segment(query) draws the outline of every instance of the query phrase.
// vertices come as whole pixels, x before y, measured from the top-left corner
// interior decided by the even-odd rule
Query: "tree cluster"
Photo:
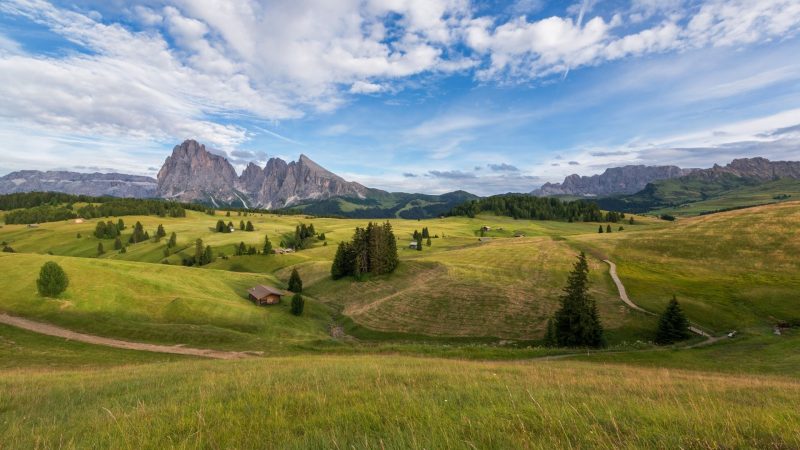
[[[517,194],[504,194],[466,202],[453,208],[447,215],[474,217],[482,213],[513,217],[517,219],[556,220],[564,220],[572,222],[598,222],[602,221],[615,222],[624,218],[624,214],[611,211],[606,213],[600,210],[596,203],[584,200],[565,201],[555,198],[539,197]]]
[[[395,237],[390,223],[379,224],[370,222],[366,228],[356,228],[351,242],[340,242],[331,269],[331,274],[334,279],[338,279],[350,275],[358,277],[368,273],[376,275],[390,273],[395,270],[399,262]]]
[[[118,237],[124,227],[124,223],[122,224],[122,228],[120,228],[120,221],[116,224],[109,220],[105,222],[101,221],[97,223],[94,233],[94,236],[99,239],[114,239]]]
[[[258,254],[257,249],[253,246],[246,246],[244,242],[240,242],[240,244],[234,246],[234,256],[254,255]]]
[[[214,256],[211,246],[205,246],[202,239],[198,238],[195,242],[195,250],[193,256],[184,256],[182,259],[182,264],[186,266],[202,266],[213,262]]]
[[[145,231],[141,223],[137,221],[134,226],[132,235],[129,238],[129,243],[134,244],[148,240],[150,239],[149,233]]]

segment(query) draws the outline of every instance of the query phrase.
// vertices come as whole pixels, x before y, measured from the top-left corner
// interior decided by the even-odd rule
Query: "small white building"
[[[411,241],[409,244],[408,248],[416,250],[418,248],[418,244],[417,241]]]

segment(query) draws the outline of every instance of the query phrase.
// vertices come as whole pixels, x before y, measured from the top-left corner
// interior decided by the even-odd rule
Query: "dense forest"
[[[505,194],[469,201],[451,209],[448,215],[474,217],[480,214],[490,214],[502,216],[508,216],[518,219],[551,220],[560,220],[574,222],[582,221],[583,222],[598,221],[616,222],[624,218],[624,214],[613,212],[603,213],[595,202],[585,200],[565,201],[556,198],[538,197],[521,194]]]
[[[25,224],[58,221],[71,219],[79,217],[87,219],[116,216],[133,215],[156,215],[162,217],[185,217],[187,210],[205,211],[206,207],[198,204],[189,204],[153,199],[142,199],[107,197],[96,197],[47,192],[48,193],[33,192],[0,195],[0,209],[9,211],[5,216],[5,224]],[[86,203],[76,209],[75,203]]]

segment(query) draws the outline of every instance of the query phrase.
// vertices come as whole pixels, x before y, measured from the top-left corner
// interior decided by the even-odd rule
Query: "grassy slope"
[[[800,446],[800,384],[796,380],[759,376],[731,376],[560,361],[524,363],[457,361],[400,357],[346,357],[316,356],[304,358],[273,358],[264,360],[183,362],[90,371],[50,373],[6,371],[0,381],[0,441],[10,448],[52,447],[69,448],[475,448],[768,448],[787,448]]]
[[[717,197],[709,199],[686,204],[676,207],[656,210],[649,213],[654,214],[660,214],[664,213],[676,216],[691,216],[710,211],[715,211],[727,209],[796,200],[800,197],[800,180],[788,179],[781,179],[754,186],[747,186],[720,193]],[[774,197],[781,194],[789,195],[789,199],[775,199]]]
[[[177,232],[179,247],[193,253],[193,240],[199,237],[218,252],[231,253],[234,244],[243,241],[260,247],[265,233],[277,245],[284,234],[292,233],[298,221],[313,222],[317,231],[325,233],[332,246],[317,241],[313,248],[289,255],[232,257],[220,259],[206,267],[229,272],[198,273],[197,269],[157,265],[157,266],[119,266],[124,274],[133,270],[128,267],[146,267],[153,278],[147,282],[171,287],[169,292],[154,298],[154,305],[143,313],[138,310],[121,318],[118,304],[110,305],[102,298],[104,290],[115,297],[117,291],[136,290],[114,273],[114,265],[99,265],[110,272],[106,285],[103,278],[92,275],[76,280],[72,289],[94,281],[96,292],[86,302],[100,302],[93,307],[119,319],[120,324],[130,320],[155,321],[160,328],[167,319],[161,310],[167,302],[177,297],[182,308],[190,308],[170,321],[178,328],[184,325],[178,322],[220,325],[218,322],[226,320],[213,314],[198,314],[194,309],[225,308],[201,306],[229,298],[241,303],[244,287],[262,281],[280,286],[288,279],[291,268],[299,268],[307,291],[314,300],[342,309],[359,325],[352,330],[362,337],[387,338],[403,337],[396,333],[440,337],[539,339],[547,317],[556,308],[556,299],[576,251],[564,244],[562,236],[595,232],[597,224],[518,221],[506,217],[448,218],[422,221],[392,220],[404,263],[396,274],[366,283],[329,280],[329,267],[339,240],[349,239],[355,226],[365,226],[366,220],[311,219],[295,216],[222,217],[237,224],[239,220],[252,220],[257,231],[253,232],[216,233],[211,230],[217,218],[189,211],[189,218],[125,217],[128,226],[140,220],[150,232],[163,223],[168,233]],[[95,223],[76,224],[72,222],[44,224],[38,230],[15,225],[0,230],[0,239],[8,240],[19,252],[52,252],[58,255],[94,256],[98,240],[91,236]],[[653,327],[647,320],[627,317],[618,306],[613,288],[605,277],[605,269],[596,260],[593,263],[594,290],[613,336],[642,338],[643,328]],[[133,260],[158,263],[163,257],[164,243],[147,242],[129,246],[126,255],[111,251],[93,261]],[[261,328],[248,316],[222,323],[219,337],[201,336],[210,343],[232,342],[241,338],[229,333],[230,329],[259,334]],[[434,245],[419,253],[405,248],[414,230],[428,227],[434,236]],[[114,335],[148,338],[148,333],[156,333],[153,339],[182,340],[185,336],[170,337],[171,332],[121,330],[121,325],[104,329]],[[24,264],[14,271],[28,276],[28,295],[21,297],[13,288],[8,293],[29,303],[36,263]],[[224,293],[202,287],[212,282],[201,278],[218,278],[223,281]],[[493,230],[486,235],[494,240],[488,243],[478,243],[480,226],[489,225]],[[229,271],[264,274],[262,277],[238,277]],[[199,291],[184,292],[183,285],[198,282]],[[397,288],[406,291],[388,301],[382,299]],[[504,240],[519,231],[530,237]],[[371,330],[395,333],[389,336],[370,333]],[[181,257],[175,254],[169,258],[175,265]],[[195,304],[190,307],[182,306],[190,297]],[[459,302],[452,301],[453,292],[459,292]],[[64,321],[52,311],[48,318]],[[130,292],[120,294],[123,300],[133,295]],[[17,307],[16,313],[33,313]],[[89,264],[85,259],[70,264]],[[113,242],[103,241],[108,249]],[[181,274],[191,274],[184,280]]]
[[[576,244],[608,256],[617,263],[619,274],[634,301],[652,311],[661,311],[673,294],[677,295],[690,318],[719,332],[734,329],[768,333],[776,320],[800,320],[800,279],[797,275],[800,271],[800,240],[795,238],[800,218],[800,202],[788,202],[777,205],[752,208],[681,220],[673,226],[648,232],[623,234],[586,235],[573,238]]]
[[[221,348],[274,350],[325,338],[325,328],[329,315],[326,308],[309,300],[306,315],[302,320],[289,314],[287,302],[274,308],[257,308],[245,298],[246,288],[261,282],[269,282],[274,279],[267,275],[245,274],[142,263],[21,254],[0,254],[0,265],[5,275],[0,294],[0,309],[9,313],[51,322],[78,331],[142,341],[165,343],[180,343]],[[70,288],[57,299],[41,298],[36,291],[35,281],[40,266],[47,260],[56,260],[70,276]]]

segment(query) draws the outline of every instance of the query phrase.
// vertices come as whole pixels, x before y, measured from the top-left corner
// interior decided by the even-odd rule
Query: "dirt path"
[[[259,354],[261,352],[230,352],[178,346],[170,346],[132,342],[79,333],[52,325],[0,313],[0,323],[12,326],[41,334],[92,344],[125,349],[204,357],[218,359],[239,359]]]
[[[620,299],[631,308],[638,311],[651,315],[655,315],[655,314],[640,307],[631,301],[628,296],[624,286],[618,276],[615,263],[609,260],[604,260],[610,267],[609,273],[617,288],[619,292]]]
[[[618,289],[620,299],[631,308],[649,315],[655,316],[656,314],[650,311],[645,310],[634,303],[630,300],[624,286],[618,276],[615,263],[609,260],[602,260],[610,265],[609,273]],[[695,325],[691,325],[688,330],[693,333],[706,338],[705,341],[686,347],[687,348],[691,348],[713,344],[718,341],[727,337],[726,335],[715,337],[704,331]]]

